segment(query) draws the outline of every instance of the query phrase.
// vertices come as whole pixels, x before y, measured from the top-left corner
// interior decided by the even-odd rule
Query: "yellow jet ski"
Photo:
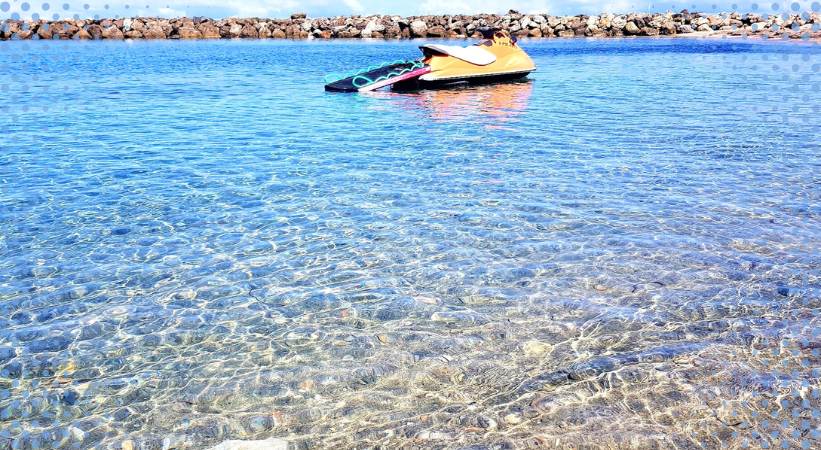
[[[537,69],[531,59],[517,43],[517,39],[502,31],[488,30],[483,32],[485,38],[479,43],[469,47],[465,47],[436,44],[427,44],[420,47],[424,54],[423,63],[431,69],[429,73],[421,75],[417,80],[420,87],[433,87],[458,83],[466,83],[475,84],[511,80],[522,78]],[[406,80],[412,84],[414,80]]]
[[[493,30],[482,30],[484,40],[472,46],[465,47],[437,44],[427,44],[420,47],[424,55],[421,60],[399,61],[373,66],[367,69],[343,75],[332,75],[326,78],[325,90],[345,92],[365,92],[389,86],[403,90],[444,86],[459,83],[476,84],[512,80],[523,78],[536,69],[535,65],[531,59],[517,44],[516,38],[503,31]]]

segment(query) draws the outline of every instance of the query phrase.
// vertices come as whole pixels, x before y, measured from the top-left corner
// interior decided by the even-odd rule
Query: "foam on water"
[[[324,447],[401,446],[696,447],[759,445],[819,446],[819,318],[821,303],[821,170],[817,46],[728,40],[554,40],[524,43],[539,67],[530,82],[410,94],[338,95],[322,91],[323,74],[416,54],[415,42],[268,42],[0,43],[0,77],[10,85],[0,122],[0,448],[117,447],[202,448],[237,439]]]

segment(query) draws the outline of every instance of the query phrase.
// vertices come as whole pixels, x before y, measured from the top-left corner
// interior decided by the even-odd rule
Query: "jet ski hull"
[[[360,71],[350,75],[350,76],[338,77],[326,84],[325,90],[333,92],[367,92],[389,86],[395,83],[410,79],[415,79],[430,72],[430,67],[425,65],[418,61],[410,61],[391,64],[381,65],[369,70]]]
[[[424,80],[420,78],[415,78],[402,81],[393,85],[392,89],[399,91],[408,91],[422,89],[430,89],[447,88],[459,85],[479,85],[510,82],[525,79],[533,70],[526,71],[490,74],[485,74],[429,80]]]

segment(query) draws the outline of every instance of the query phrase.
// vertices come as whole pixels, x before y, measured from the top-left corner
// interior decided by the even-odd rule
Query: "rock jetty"
[[[299,13],[287,19],[231,18],[215,20],[203,17],[166,19],[162,18],[141,18],[58,20],[48,21],[4,20],[0,29],[0,40],[31,39],[119,40],[126,39],[297,39],[369,38],[382,39],[421,38],[463,38],[480,37],[479,28],[490,27],[502,29],[520,37],[543,38],[647,36],[700,34],[708,35],[759,36],[799,39],[821,39],[821,12],[772,15],[729,13],[708,14],[684,11],[677,13],[645,13],[563,16],[524,14],[514,11],[504,14],[421,16],[362,16],[323,18],[311,18]]]

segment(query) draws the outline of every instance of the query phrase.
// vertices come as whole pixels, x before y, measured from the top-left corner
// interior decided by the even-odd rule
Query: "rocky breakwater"
[[[397,16],[364,16],[321,18],[310,18],[303,14],[294,14],[289,19],[231,18],[217,20],[199,17],[170,19],[156,18],[91,19],[46,21],[4,20],[0,29],[0,40],[29,39],[71,39],[80,40],[103,39],[115,40],[130,39],[283,39],[382,38],[386,39],[409,38],[459,38],[480,37],[479,29],[489,27],[502,29],[520,37],[610,37],[703,34],[815,39],[821,38],[821,12],[774,15],[727,13],[714,14],[692,13],[684,10],[677,13],[633,14],[588,16],[557,16],[519,13],[513,10],[504,15],[487,14],[401,17]]]

